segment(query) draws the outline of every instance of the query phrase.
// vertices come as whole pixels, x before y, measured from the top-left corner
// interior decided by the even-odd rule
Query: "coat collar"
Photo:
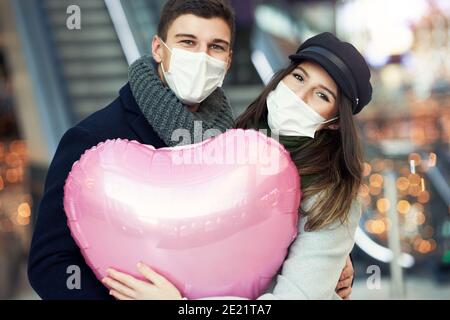
[[[123,108],[127,111],[127,121],[136,135],[140,138],[140,142],[144,144],[152,145],[156,148],[166,147],[167,146],[159,137],[152,127],[148,122],[142,112],[134,98],[129,83],[128,83],[120,89],[120,100],[121,98]]]

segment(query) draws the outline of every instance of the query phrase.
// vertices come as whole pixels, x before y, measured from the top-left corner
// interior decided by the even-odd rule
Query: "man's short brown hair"
[[[229,25],[231,32],[231,42],[234,43],[235,29],[235,14],[228,0],[168,0],[163,8],[158,26],[158,35],[166,42],[169,26],[180,16],[186,14],[192,14],[196,16],[208,19],[213,18],[221,18]]]

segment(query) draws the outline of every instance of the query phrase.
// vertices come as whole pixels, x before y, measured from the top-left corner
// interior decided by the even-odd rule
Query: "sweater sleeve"
[[[330,226],[316,231],[305,232],[304,228],[306,221],[301,222],[301,230],[297,238],[291,246],[287,259],[283,263],[281,274],[277,275],[276,283],[272,293],[267,293],[259,297],[258,300],[271,299],[334,299],[338,297],[335,291],[341,272],[345,264],[345,260],[351,251],[354,245],[354,238],[361,214],[361,204],[356,200],[352,205],[348,221],[344,223],[337,222]]]
[[[327,299],[341,299],[335,292],[335,288],[343,268],[345,264],[345,260],[351,251],[354,245],[354,238],[361,214],[361,206],[360,202],[356,200],[352,205],[348,221],[344,223],[337,222],[329,226],[316,231],[306,232],[304,229],[307,219],[301,219],[299,226],[299,234],[290,247],[288,255],[282,266],[280,274],[276,275],[276,281],[272,292],[267,292],[256,299],[259,300],[283,300],[287,299],[300,300],[312,299],[316,300]],[[240,297],[210,297],[204,299],[245,299]]]

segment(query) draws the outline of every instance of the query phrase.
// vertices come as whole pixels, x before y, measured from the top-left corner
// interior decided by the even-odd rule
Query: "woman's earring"
[[[338,130],[339,128],[339,124],[331,124],[333,125],[329,125],[328,128],[332,130]]]

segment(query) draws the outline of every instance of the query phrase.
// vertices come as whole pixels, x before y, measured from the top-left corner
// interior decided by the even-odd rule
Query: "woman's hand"
[[[107,269],[108,276],[101,281],[110,288],[110,294],[119,300],[178,300],[183,299],[178,289],[164,277],[157,273],[147,266],[141,263],[137,266],[139,271],[149,282],[137,279],[127,274],[111,269]]]
[[[346,260],[346,264],[342,272],[338,283],[336,287],[336,292],[341,298],[345,300],[349,300],[350,299],[350,295],[352,291],[352,283],[354,275],[354,271],[352,262],[349,256],[348,256]]]

